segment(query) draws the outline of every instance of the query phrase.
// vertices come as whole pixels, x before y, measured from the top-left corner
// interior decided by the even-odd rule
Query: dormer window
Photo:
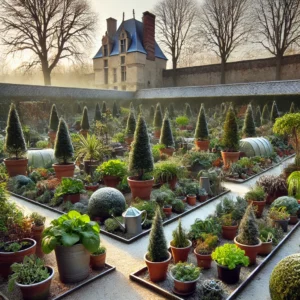
[[[126,53],[126,49],[127,51],[126,46],[126,39],[121,39],[120,41],[120,45],[121,53]]]
[[[120,33],[119,36],[119,52],[122,54],[126,53],[131,43],[131,41],[130,34],[123,28]]]

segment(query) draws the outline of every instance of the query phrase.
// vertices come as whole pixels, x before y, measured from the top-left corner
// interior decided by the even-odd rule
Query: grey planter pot
[[[56,258],[57,262],[60,279],[63,283],[75,283],[83,280],[89,276],[89,271],[90,253],[86,250],[82,244],[77,244],[70,247],[61,246],[57,246],[55,249]]]

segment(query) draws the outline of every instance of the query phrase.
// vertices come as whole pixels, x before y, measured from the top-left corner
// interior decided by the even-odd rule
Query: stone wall
[[[266,59],[251,60],[228,63],[226,67],[226,84],[237,83],[256,82],[271,81],[275,81],[276,65],[275,57]],[[216,65],[198,66],[194,67],[182,68],[176,70],[177,86],[194,86],[213,85],[220,84],[221,73],[220,72],[220,64],[214,64]],[[290,56],[286,56],[283,61],[282,72],[282,80],[287,80],[300,79],[300,55],[294,55]],[[173,70],[163,70],[163,87],[173,87]]]

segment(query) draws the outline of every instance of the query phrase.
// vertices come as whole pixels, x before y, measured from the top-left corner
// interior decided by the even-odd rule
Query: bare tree
[[[0,5],[0,27],[2,38],[2,43],[8,47],[8,53],[13,53],[26,51],[34,54],[34,59],[25,65],[28,70],[36,66],[41,66],[44,78],[45,85],[51,85],[51,73],[59,61],[66,58],[73,60],[80,59],[91,39],[91,34],[93,33],[97,19],[90,6],[86,0],[1,0]]]
[[[256,10],[257,27],[256,31],[258,33],[256,37],[259,43],[269,52],[276,57],[276,80],[281,80],[281,73],[282,61],[286,51],[294,45],[298,45],[300,36],[300,0],[258,0]]]
[[[176,87],[176,71],[179,58],[180,58],[181,52],[184,46],[189,39],[191,31],[192,25],[193,27],[197,9],[197,5],[195,0],[161,0],[155,7],[155,13],[157,17],[157,32],[159,36],[160,43],[162,44],[166,51],[172,58],[172,67],[174,71],[173,76],[173,83]]]
[[[251,0],[205,0],[200,11],[199,20],[200,27],[199,32],[200,36],[203,40],[204,46],[213,51],[221,58],[221,84],[226,83],[226,64],[232,52],[246,40],[251,28],[249,21],[249,4]]]

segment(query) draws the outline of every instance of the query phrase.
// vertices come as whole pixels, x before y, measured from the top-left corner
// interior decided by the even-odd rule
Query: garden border
[[[282,246],[298,228],[300,224],[300,219],[291,230],[280,242],[276,247],[274,247],[272,252],[267,256],[265,258],[249,275],[246,280],[241,283],[238,288],[233,291],[232,294],[227,297],[226,300],[232,300],[236,299],[236,296],[240,294],[242,291],[257,274],[269,261],[276,253]],[[129,278],[133,281],[167,298],[173,300],[185,300],[171,293],[164,289],[163,289],[151,282],[143,279],[138,276],[146,271],[147,271],[147,267],[143,267],[143,268],[129,275]]]

